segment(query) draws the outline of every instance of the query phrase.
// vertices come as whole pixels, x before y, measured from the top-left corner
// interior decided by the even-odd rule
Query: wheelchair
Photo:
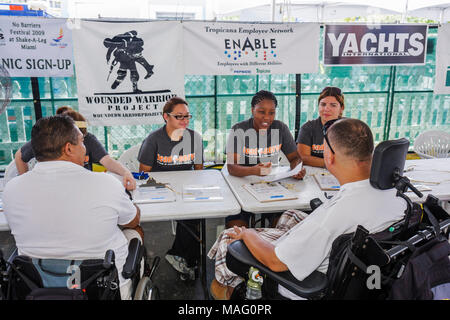
[[[56,259],[38,259],[18,254],[17,247],[7,261],[3,258],[3,254],[0,250],[0,300],[121,300],[118,272],[115,263],[115,255],[113,250],[107,250],[104,259],[70,260]],[[149,265],[146,250],[138,238],[134,238],[129,242],[127,259],[123,267],[122,277],[131,281],[131,297],[135,300],[152,300],[159,299],[159,290],[153,283],[152,278],[160,262],[160,258],[155,256],[151,268]]]
[[[374,300],[396,299],[391,293],[396,280],[400,279],[408,263],[414,256],[414,252],[430,250],[435,244],[440,246],[440,255],[436,259],[444,263],[439,272],[446,277],[445,285],[450,284],[450,264],[448,259],[450,254],[449,234],[450,216],[440,205],[438,199],[430,194],[423,204],[414,203],[404,194],[409,188],[420,197],[424,196],[410,183],[408,178],[402,176],[409,144],[409,140],[403,139],[382,142],[375,148],[370,177],[370,183],[375,188],[383,190],[397,188],[397,195],[405,200],[407,204],[404,219],[394,224],[382,232],[371,234],[362,226],[358,226],[354,233],[341,235],[333,241],[327,274],[315,271],[302,281],[298,281],[289,271],[281,272],[274,272],[255,259],[245,245],[242,240],[233,242],[227,248],[226,265],[230,270],[246,280],[233,290],[232,299],[245,299],[246,284],[250,267],[256,267],[263,278],[262,299],[286,299],[278,293],[278,285],[281,285],[302,298],[314,300],[354,300],[359,299]],[[378,285],[372,281],[368,266],[377,266],[380,273]],[[320,199],[313,199],[310,204],[313,210],[321,204]]]

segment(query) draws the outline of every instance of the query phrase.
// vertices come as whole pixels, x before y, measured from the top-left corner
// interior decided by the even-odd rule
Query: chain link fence
[[[185,91],[190,110],[193,115],[189,127],[202,134],[206,161],[220,163],[224,162],[224,152],[228,130],[237,122],[247,119],[251,116],[251,98],[258,91],[263,89],[274,92],[278,100],[278,105],[276,118],[286,123],[294,135],[302,124],[318,116],[317,99],[324,86],[338,86],[343,90],[345,97],[345,107],[344,116],[361,119],[371,127],[376,142],[403,137],[410,139],[411,146],[419,133],[431,129],[450,131],[450,121],[448,116],[450,107],[450,95],[433,95],[435,65],[436,29],[429,29],[426,64],[422,66],[385,66],[325,67],[320,63],[318,73],[301,75],[299,98],[300,102],[300,123],[296,129],[296,74],[288,74],[252,76],[185,76]],[[16,150],[29,140],[32,126],[36,122],[34,110],[30,78],[12,78],[13,99],[5,112],[0,115],[0,166],[5,167],[14,157]],[[104,145],[112,157],[117,158],[130,147],[141,143],[150,132],[162,125],[134,125],[132,126],[92,127],[88,128]],[[43,117],[53,115],[58,107],[66,104],[78,110],[76,81],[75,76],[63,78],[38,78]]]

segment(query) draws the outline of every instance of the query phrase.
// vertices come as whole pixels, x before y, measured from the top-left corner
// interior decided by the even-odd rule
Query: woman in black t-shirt
[[[124,187],[128,190],[134,190],[136,187],[136,182],[130,171],[115,159],[111,158],[103,146],[93,134],[87,132],[87,123],[84,117],[78,112],[66,106],[62,106],[56,110],[56,115],[66,115],[70,117],[74,120],[76,125],[84,135],[84,144],[86,148],[85,169],[92,170],[93,163],[99,163],[104,166],[107,170],[122,176]],[[15,163],[19,174],[23,174],[29,170],[28,165],[29,161],[34,158],[34,153],[31,145],[31,141],[29,141],[18,150],[15,155]]]
[[[324,138],[323,133],[323,125],[330,120],[341,118],[344,110],[344,96],[339,88],[335,87],[325,87],[318,98],[319,118],[306,122],[301,128],[297,140],[297,150],[303,160],[303,164],[306,165],[318,167],[325,167],[323,157],[324,144],[323,143]]]
[[[174,97],[167,102],[163,108],[163,117],[166,124],[162,127],[150,133],[148,137],[144,140],[138,153],[139,170],[146,172],[188,170],[203,170],[203,145],[201,135],[194,131],[188,128],[189,122],[191,115],[186,101],[178,97]],[[196,219],[194,220],[177,220],[176,236],[171,249],[167,253],[165,258],[175,270],[179,272],[182,280],[195,279],[195,269],[200,259],[200,244],[194,236],[199,237],[200,233],[200,220]]]

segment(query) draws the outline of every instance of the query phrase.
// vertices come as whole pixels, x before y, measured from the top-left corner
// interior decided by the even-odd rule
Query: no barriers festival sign
[[[313,73],[318,71],[319,55],[319,42],[320,28],[319,24],[310,23],[300,24],[257,24],[198,22],[184,22],[183,26],[185,65],[185,74],[210,75],[244,75],[267,74],[300,73]]]
[[[180,23],[172,23],[168,21],[123,23],[88,21],[81,21],[79,29],[74,29],[74,52],[77,80],[79,109],[91,125],[107,126],[115,125],[150,124],[163,123],[162,108],[169,99],[175,96],[184,97],[184,78],[182,60],[182,31]]]
[[[420,65],[425,63],[427,36],[427,25],[350,25],[326,25],[325,29],[323,51],[323,65]]]
[[[11,77],[64,77],[73,75],[72,33],[66,23],[67,19],[49,19],[30,17],[7,17],[3,16],[0,20],[0,63],[8,72]]]

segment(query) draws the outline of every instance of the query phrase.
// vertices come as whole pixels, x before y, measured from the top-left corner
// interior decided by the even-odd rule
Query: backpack
[[[416,249],[411,255],[404,266],[404,270],[400,277],[393,282],[388,298],[394,300],[446,300],[450,299],[450,244],[445,238],[441,239],[435,238],[421,247]]]

